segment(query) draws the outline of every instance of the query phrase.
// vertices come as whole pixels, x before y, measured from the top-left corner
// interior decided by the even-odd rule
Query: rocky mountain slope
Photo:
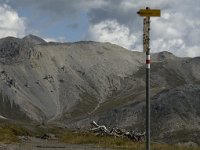
[[[33,35],[29,35],[21,39],[10,37],[0,39],[0,119],[27,121],[51,123],[59,123],[69,127],[77,128],[89,126],[89,122],[92,120],[105,124],[111,127],[116,126],[144,130],[145,110],[145,54],[138,52],[129,51],[119,46],[108,43],[89,42],[65,43],[47,43],[42,39]],[[200,58],[179,58],[168,52],[160,52],[152,55],[151,75],[151,90],[152,124],[153,134],[157,137],[165,139],[167,136],[172,135],[184,129],[198,131],[199,119],[200,115],[199,111],[200,103]]]

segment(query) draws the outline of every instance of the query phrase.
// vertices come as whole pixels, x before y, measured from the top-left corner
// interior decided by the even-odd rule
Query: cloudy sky
[[[22,37],[28,34],[38,35],[48,41],[71,42],[83,40],[91,40],[105,42],[110,42],[124,47],[128,49],[142,51],[143,19],[136,14],[138,10],[147,6],[151,8],[161,9],[162,17],[158,18],[151,18],[151,52],[169,51],[179,56],[188,56],[192,57],[196,56],[200,56],[200,0],[0,0],[0,38],[8,36]]]

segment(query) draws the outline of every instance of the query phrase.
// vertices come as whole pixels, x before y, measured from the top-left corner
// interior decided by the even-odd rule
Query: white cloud
[[[80,0],[80,2],[76,4],[76,7],[80,10],[82,10],[87,11],[91,9],[102,8],[104,6],[108,5],[108,2],[105,0],[87,0],[87,2],[84,0]]]
[[[152,37],[151,48],[153,52],[165,51],[169,51],[179,56],[190,56],[188,57],[200,56],[200,42],[199,38],[200,34],[200,27],[197,19],[188,18],[183,14],[179,12],[173,13],[168,12],[164,12],[161,18],[152,19],[151,24],[152,31],[151,32]]]
[[[25,31],[26,27],[25,26],[25,22],[24,18],[20,18],[17,13],[17,12],[12,9],[12,8],[7,5],[3,4],[4,5],[0,5],[0,38],[8,36],[21,37],[25,35]]]
[[[190,46],[192,47],[187,47],[189,48],[185,49],[184,54],[183,56],[187,56],[191,57],[200,56],[200,46]]]
[[[121,25],[115,20],[108,20],[104,21],[94,25],[91,25],[89,28],[89,35],[92,40],[94,40],[104,42],[108,42],[119,45],[128,49],[131,49],[132,45],[136,42],[136,37],[132,34],[130,32],[129,28],[123,25]]]
[[[57,38],[44,38],[45,41],[50,42],[67,42],[66,38],[64,37],[59,37]]]
[[[165,51],[169,51],[174,52],[171,50],[176,49],[176,51],[177,49],[176,54],[180,54],[179,51],[180,50],[185,49],[186,47],[184,41],[181,39],[173,39],[169,40],[171,39],[166,40],[161,38],[160,39],[154,40],[151,42],[151,52],[158,52]]]

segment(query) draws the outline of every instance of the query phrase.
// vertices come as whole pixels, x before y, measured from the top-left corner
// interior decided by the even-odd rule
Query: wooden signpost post
[[[150,57],[150,40],[149,36],[150,30],[150,17],[160,17],[161,15],[160,10],[156,9],[151,9],[148,7],[145,8],[147,9],[141,9],[137,12],[139,16],[144,17],[145,17],[144,19],[143,36],[143,52],[146,52],[146,150],[150,150],[150,62],[151,64]]]

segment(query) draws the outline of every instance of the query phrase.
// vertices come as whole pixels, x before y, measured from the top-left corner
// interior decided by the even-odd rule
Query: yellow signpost
[[[156,9],[151,9],[148,7],[145,9],[141,9],[137,12],[139,16],[144,17],[144,24],[143,33],[144,31],[143,38],[143,51],[146,52],[146,150],[150,150],[150,62],[151,64],[150,55],[150,37],[149,39],[150,31],[150,17],[160,17],[161,15],[161,14],[160,10]]]
[[[150,17],[160,17],[161,15],[161,13],[159,9],[140,9],[137,13],[141,16],[145,17],[149,16]]]

